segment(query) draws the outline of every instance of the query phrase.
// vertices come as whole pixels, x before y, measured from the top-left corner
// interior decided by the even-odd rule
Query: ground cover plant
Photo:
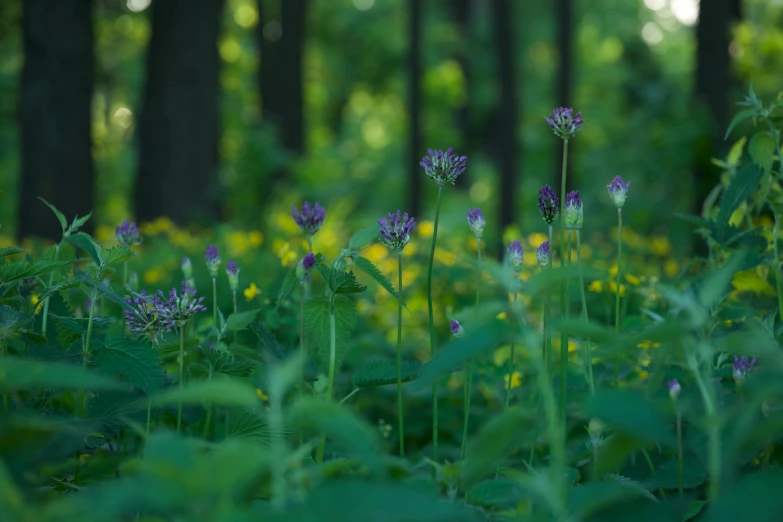
[[[781,454],[783,380],[781,264],[781,103],[760,101],[750,89],[726,136],[743,120],[752,120],[754,134],[737,138],[729,155],[719,161],[725,173],[698,216],[681,216],[704,241],[706,254],[642,282],[636,250],[645,241],[622,229],[622,211],[644,195],[633,192],[633,173],[607,174],[607,199],[617,214],[616,246],[584,244],[581,233],[598,210],[584,207],[579,190],[566,178],[568,145],[591,120],[566,107],[553,111],[540,128],[562,142],[563,175],[559,191],[546,185],[539,193],[540,229],[508,242],[502,262],[481,255],[485,218],[481,209],[469,209],[459,242],[438,234],[440,204],[471,162],[453,150],[428,150],[421,171],[438,186],[434,216],[410,216],[402,209],[386,209],[374,226],[353,231],[338,255],[327,257],[319,246],[319,232],[329,217],[329,206],[307,201],[291,210],[299,252],[276,252],[294,260],[280,278],[263,252],[252,263],[269,268],[272,294],[260,297],[256,283],[242,280],[249,267],[228,257],[214,238],[179,237],[203,254],[161,262],[160,252],[173,253],[170,239],[159,240],[154,224],[121,223],[113,241],[100,241],[80,230],[91,216],[69,217],[42,200],[62,226],[62,240],[37,255],[11,245],[0,249],[0,394],[0,513],[5,521],[114,520],[447,521],[464,520],[646,520],[763,521],[783,518]],[[426,284],[404,270],[427,267]],[[420,249],[417,239],[424,222],[431,224]]]

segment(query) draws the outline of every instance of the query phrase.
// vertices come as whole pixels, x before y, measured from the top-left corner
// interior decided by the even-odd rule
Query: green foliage
[[[368,361],[354,373],[352,380],[355,386],[359,388],[373,387],[397,383],[397,368],[396,361],[383,359]],[[405,360],[402,365],[402,382],[408,382],[416,378],[422,365],[417,361],[409,361]]]
[[[605,389],[601,389],[586,400],[584,408],[586,416],[598,418],[621,433],[637,438],[642,441],[670,445],[674,442],[674,437],[670,425],[663,414],[641,396],[633,392]]]
[[[305,303],[305,325],[308,331],[312,336],[319,350],[322,366],[327,368],[330,343],[330,315],[332,308],[335,317],[337,358],[337,369],[341,365],[351,334],[356,326],[358,316],[354,302],[341,295],[335,295],[332,304],[330,298],[321,296],[312,298]]]
[[[107,375],[120,375],[127,379],[130,383],[139,388],[147,395],[161,388],[163,384],[163,371],[157,353],[148,343],[130,340],[120,336],[110,336],[97,346],[93,358],[93,362],[99,371]]]
[[[69,364],[32,361],[7,356],[0,358],[0,389],[3,393],[33,390],[39,388],[62,389],[113,390],[123,388],[122,385],[111,379]]]
[[[225,377],[190,383],[182,388],[171,389],[160,392],[152,397],[153,404],[160,406],[167,406],[176,405],[181,401],[185,404],[203,405],[209,403],[216,406],[225,406],[251,408],[257,406],[259,399],[252,387],[247,383],[237,379]]]
[[[371,244],[377,237],[380,231],[380,225],[375,224],[367,228],[358,231],[349,239],[349,247],[351,250],[358,251]]]
[[[260,310],[252,310],[248,311],[233,313],[227,318],[223,327],[223,332],[231,332],[240,331],[246,329],[250,324],[258,313]]]

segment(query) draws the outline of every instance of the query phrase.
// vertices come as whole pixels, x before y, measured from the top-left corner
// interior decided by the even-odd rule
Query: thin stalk
[[[327,391],[327,400],[331,401],[333,397],[333,391],[335,374],[336,358],[336,330],[334,304],[335,295],[333,294],[331,298],[330,307],[330,341],[329,364]],[[325,434],[322,434],[317,454],[316,463],[322,463],[325,449]]]
[[[96,306],[97,288],[97,282],[91,294],[91,303],[87,329],[83,351],[82,369],[86,370],[88,361],[90,354],[90,347],[94,315]],[[85,405],[84,403],[85,393],[84,389],[80,389],[80,400],[81,416],[84,417]]]
[[[504,411],[507,411],[510,403],[510,396],[512,387],[514,368],[515,346],[516,306],[518,294],[515,289],[513,297],[512,312],[512,332],[508,372],[505,400],[504,407]]]
[[[566,196],[566,184],[568,152],[568,139],[564,139],[563,156],[561,174],[560,228],[561,242],[561,261],[560,266],[564,267],[567,261],[566,254],[566,238],[564,218],[564,207]],[[560,371],[560,412],[564,428],[565,424],[567,403],[566,398],[567,389],[566,384],[568,352],[568,342],[566,333],[562,330],[560,338],[561,344]],[[564,281],[561,285],[561,317],[565,317],[566,313],[566,286]]]
[[[305,299],[309,298],[311,294],[311,283],[309,278],[306,278],[305,284]],[[313,252],[313,246],[312,235],[307,235],[308,247],[308,252]]]
[[[360,391],[361,391],[361,388],[355,388],[347,395],[342,399],[341,400],[339,404],[341,404],[345,402],[354,395]]]
[[[238,313],[237,294],[236,290],[232,290],[233,304],[233,313]],[[236,343],[238,338],[238,332],[236,331],[235,330],[234,335],[233,342]]]
[[[149,436],[150,438],[151,420],[151,400],[149,397],[148,399],[147,418],[146,423],[146,427],[145,448],[146,448],[148,444]]]
[[[404,421],[402,391],[402,294],[403,296],[402,279],[402,251],[398,251],[398,313],[397,336],[397,391],[398,413],[398,420],[399,442],[400,456],[404,458]]]
[[[779,311],[778,313],[779,321],[783,321],[783,285],[781,281],[779,252],[778,245],[778,240],[780,220],[780,215],[776,212],[774,215],[775,222],[773,239],[774,249],[774,255],[775,267],[774,271],[776,278],[777,291],[778,297]]]
[[[432,243],[428,269],[427,286],[428,307],[430,335],[430,347],[431,357],[435,356],[436,339],[435,335],[432,292],[432,275],[438,228],[439,216],[443,187],[439,185],[434,222]],[[432,429],[433,459],[436,463],[438,460],[438,384],[436,379],[433,384],[432,392],[433,412]],[[433,474],[435,472],[433,467]]]
[[[549,320],[551,317],[551,312],[550,308],[551,304],[551,291],[548,284],[545,290],[546,310],[546,315],[547,321],[545,325],[545,344],[546,358],[545,362],[548,366],[548,372],[553,361],[552,346],[552,342],[551,321]],[[551,270],[553,266],[553,256],[554,252],[553,241],[553,226],[550,224],[548,228],[548,237],[550,248],[549,253],[548,266]]]
[[[208,401],[206,407],[207,413],[202,437],[205,441],[209,435],[212,410],[211,402]],[[213,374],[213,367],[210,363],[208,377],[208,381],[210,381]]]
[[[708,440],[708,475],[709,479],[708,494],[708,500],[712,505],[718,498],[720,489],[719,484],[721,472],[721,450],[720,429],[715,402],[714,394],[709,390],[701,371],[698,367],[692,367],[692,371],[695,377],[703,398],[704,403],[707,416]]]
[[[123,287],[127,288],[128,282],[128,270],[129,264],[128,266],[128,261],[126,260],[123,265],[123,277],[122,281],[123,283]]]
[[[303,362],[305,360],[306,354],[304,336],[304,314],[305,292],[304,280],[300,284],[300,355]],[[299,395],[300,402],[303,399],[306,386],[305,372],[305,368],[303,364],[300,378]],[[304,437],[300,430],[299,439],[299,447],[301,448],[304,443]]]
[[[465,394],[464,413],[463,432],[461,448],[461,460],[465,460],[467,456],[467,445],[470,413],[472,389],[472,385],[475,363],[472,359],[466,368],[465,377]],[[477,279],[476,298],[474,310],[477,314],[480,301],[481,275],[481,238],[477,238]]]
[[[213,323],[216,331],[220,331],[220,327],[218,323],[218,318],[217,295],[217,286],[216,277],[212,277],[213,301]]]
[[[618,207],[618,255],[617,276],[615,306],[615,333],[619,335],[620,325],[621,274],[622,250],[622,209]],[[619,351],[615,351],[614,366],[614,383],[616,389],[619,383]]]
[[[46,337],[47,329],[48,316],[49,302],[49,295],[45,299],[43,307],[42,326],[42,334]],[[51,271],[48,284],[47,289],[52,287],[54,279],[54,271]],[[56,244],[56,245],[54,260],[55,261],[57,260],[59,255],[60,243]]]
[[[582,310],[581,315],[585,322],[589,321],[586,300],[586,296],[581,256],[581,232],[578,228],[576,231],[576,244],[577,260],[579,275],[580,296],[581,298]],[[593,371],[591,348],[591,341],[589,337],[587,339],[587,353],[589,386],[591,394],[594,394],[595,390]]]
[[[683,458],[682,435],[682,417],[678,406],[676,417],[677,444],[678,462],[678,486],[679,496],[682,497],[684,488],[683,471]]]
[[[181,393],[183,383],[184,365],[184,353],[185,331],[185,325],[183,324],[179,326],[180,334],[179,364],[179,382],[178,387]],[[179,434],[181,430],[182,402],[181,395],[178,403],[177,424],[177,434]],[[214,277],[213,279],[213,286],[214,284]]]

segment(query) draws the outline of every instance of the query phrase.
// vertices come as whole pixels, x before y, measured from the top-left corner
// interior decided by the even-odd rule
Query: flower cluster
[[[125,310],[125,322],[132,334],[142,335],[147,335],[153,343],[157,343],[160,336],[174,327],[174,321],[169,317],[160,312],[165,306],[158,296],[147,296],[146,292],[142,290],[140,294],[137,294],[126,300],[131,308]]]
[[[457,156],[453,154],[453,149],[450,148],[445,151],[428,149],[428,155],[422,158],[420,164],[424,169],[427,176],[434,180],[437,185],[441,186],[449,183],[453,185],[455,181],[466,169],[467,156]]]
[[[742,382],[754,367],[756,362],[756,358],[750,359],[746,356],[738,357],[734,355],[733,369],[732,374],[735,382]]]
[[[524,255],[522,247],[519,241],[514,241],[507,246],[508,259],[512,267],[517,274],[521,272],[523,265]]]
[[[116,227],[115,236],[119,244],[127,248],[133,245],[141,244],[142,241],[140,233],[135,222],[130,222],[126,219],[122,224]]]
[[[237,264],[233,261],[229,260],[226,266],[226,272],[229,283],[229,286],[232,292],[236,292],[238,288],[239,281],[238,277],[239,271]]]
[[[573,114],[573,109],[560,107],[554,110],[546,120],[549,125],[556,135],[563,139],[568,139],[574,137],[581,127],[583,123],[581,113]]]
[[[538,206],[544,220],[548,225],[552,225],[557,218],[559,213],[559,209],[560,201],[554,189],[550,185],[546,185],[539,190]]]
[[[310,202],[305,202],[300,213],[295,205],[292,208],[292,217],[301,230],[310,236],[314,235],[321,227],[325,219],[325,209],[317,202],[311,206]]]
[[[212,278],[216,278],[218,273],[219,268],[221,263],[221,259],[217,247],[213,245],[209,245],[205,252],[205,260],[209,273]]]
[[[316,261],[315,256],[311,251],[303,257],[298,264],[296,270],[296,274],[299,281],[303,282],[308,280],[310,271],[312,270],[314,266]]]
[[[179,327],[181,327],[198,312],[206,311],[206,307],[202,305],[203,297],[196,299],[197,289],[188,286],[183,280],[181,287],[179,295],[175,287],[170,292],[168,301],[162,291],[158,291],[159,297],[159,304],[158,311],[165,321],[171,321]]]
[[[401,252],[410,239],[410,234],[416,224],[414,218],[408,216],[407,212],[403,214],[398,209],[397,214],[389,213],[388,218],[382,218],[377,221],[380,226],[381,241],[392,249]]]
[[[564,227],[569,230],[573,229],[580,230],[582,229],[584,220],[583,211],[583,205],[580,196],[579,191],[575,190],[567,193],[564,208]]]
[[[486,224],[481,210],[477,208],[476,209],[467,211],[467,218],[470,230],[472,231],[475,237],[479,239],[483,237],[483,231]]]
[[[626,184],[620,176],[616,176],[613,180],[607,187],[608,192],[613,202],[618,209],[623,208],[631,182],[629,180]]]
[[[550,246],[549,241],[544,241],[536,250],[536,255],[537,261],[540,267],[543,268],[547,267],[549,263],[549,256]]]

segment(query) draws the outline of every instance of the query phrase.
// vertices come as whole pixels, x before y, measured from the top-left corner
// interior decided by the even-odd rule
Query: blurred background
[[[624,217],[630,229],[644,235],[666,234],[676,254],[687,254],[692,247],[689,229],[674,213],[699,213],[704,196],[720,181],[720,170],[710,159],[725,156],[733,141],[722,136],[749,81],[762,98],[778,92],[783,64],[783,0],[233,0],[0,0],[0,220],[3,236],[58,238],[60,227],[37,197],[47,198],[69,217],[95,211],[89,227],[113,237],[113,227],[127,218],[148,222],[164,216],[178,227],[207,228],[218,222],[258,231],[261,239],[302,200],[317,200],[354,230],[372,223],[382,213],[402,208],[423,221],[432,218],[435,189],[417,164],[428,148],[453,149],[469,156],[468,171],[445,197],[444,217],[464,221],[466,208],[480,206],[488,218],[487,247],[499,253],[503,236],[546,231],[535,204],[539,189],[545,182],[559,188],[561,144],[543,120],[556,106],[573,106],[586,120],[571,149],[568,189],[580,189],[586,206],[586,237],[609,229],[616,221],[605,187],[616,174],[633,182]]]

